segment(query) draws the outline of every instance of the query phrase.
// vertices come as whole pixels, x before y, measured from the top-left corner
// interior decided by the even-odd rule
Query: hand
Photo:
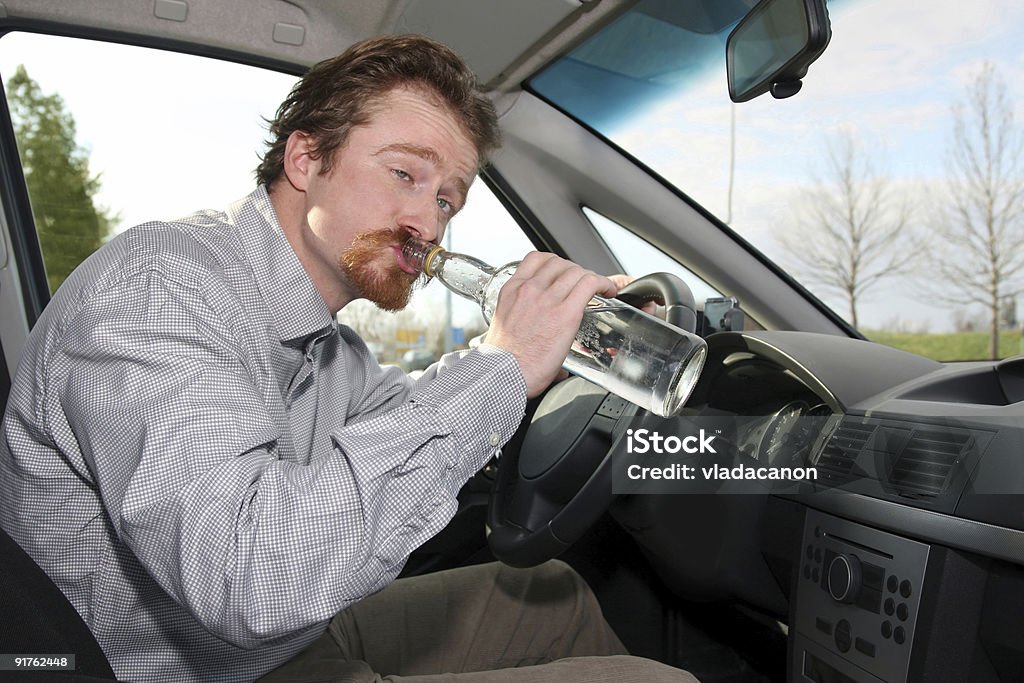
[[[664,302],[650,301],[642,305],[641,310],[646,313],[660,319],[665,319]],[[624,274],[614,274],[607,277],[620,289],[637,279],[636,277]]]
[[[585,307],[595,294],[613,297],[618,289],[614,282],[550,253],[532,252],[520,263],[513,275],[502,288],[486,341],[512,353],[517,358],[527,386],[527,396],[532,399],[546,389],[557,376],[578,330]]]
[[[614,274],[607,277],[620,289],[624,287],[635,280],[636,278],[633,276],[625,274]]]

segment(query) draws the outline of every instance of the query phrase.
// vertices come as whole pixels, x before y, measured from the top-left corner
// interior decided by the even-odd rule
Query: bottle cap
[[[409,264],[421,270],[429,277],[433,277],[434,274],[431,269],[430,265],[435,255],[444,250],[441,246],[413,237],[410,237],[403,246],[402,252],[403,256]]]
[[[438,253],[445,250],[440,246],[436,246],[425,256],[423,264],[423,270],[426,275],[433,278],[434,274],[430,266],[434,256]]]

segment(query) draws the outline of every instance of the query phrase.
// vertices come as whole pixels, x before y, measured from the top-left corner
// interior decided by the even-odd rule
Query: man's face
[[[414,236],[430,241],[438,242],[449,219],[462,207],[478,166],[475,147],[456,117],[422,89],[399,87],[376,102],[369,123],[352,128],[344,145],[336,151],[332,170],[328,174],[310,173],[306,195],[306,217],[311,237],[310,250],[338,279],[343,299],[367,298],[386,310],[399,310],[406,305],[418,275],[401,258],[401,247],[407,237]]]

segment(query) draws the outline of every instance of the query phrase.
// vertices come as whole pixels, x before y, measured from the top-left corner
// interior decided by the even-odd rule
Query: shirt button
[[[488,443],[492,446],[498,446],[501,440],[500,435],[496,432],[492,432],[488,437]]]

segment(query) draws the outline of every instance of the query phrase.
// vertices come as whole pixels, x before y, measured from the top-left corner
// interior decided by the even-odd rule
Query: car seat
[[[103,652],[79,614],[51,580],[4,530],[0,529],[0,653],[34,655],[75,655],[75,672],[57,672],[51,679],[65,681],[114,680],[115,676]],[[18,674],[35,681],[40,674],[27,675],[27,671]]]
[[[75,655],[74,671],[50,672],[0,671],[0,680],[55,681],[108,681],[116,679],[106,657],[81,617],[64,595],[34,561],[4,530],[0,527],[0,653],[11,655]],[[10,382],[0,342],[0,412],[6,403]]]

